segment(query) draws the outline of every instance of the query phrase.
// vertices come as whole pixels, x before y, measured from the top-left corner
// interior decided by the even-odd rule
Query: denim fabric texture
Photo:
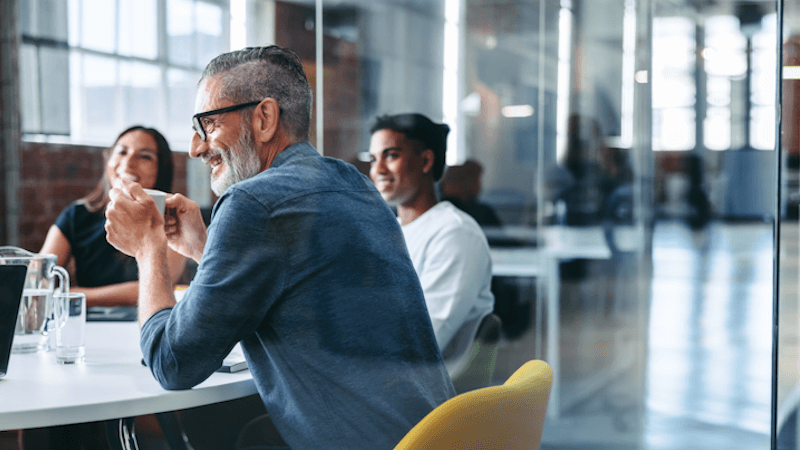
[[[192,282],[179,305],[155,313],[142,328],[141,343],[143,354],[156,379],[167,389],[189,389],[211,376],[231,348],[240,340],[259,392],[267,410],[284,440],[294,449],[391,449],[428,412],[455,394],[437,345],[419,281],[411,263],[399,224],[371,182],[350,164],[322,156],[308,143],[300,143],[279,152],[269,169],[230,188],[215,204],[202,261]]]

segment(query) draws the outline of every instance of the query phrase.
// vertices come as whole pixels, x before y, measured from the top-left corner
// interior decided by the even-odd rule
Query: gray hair
[[[281,108],[281,117],[289,133],[295,139],[308,140],[313,99],[313,94],[300,59],[293,51],[274,45],[265,47],[251,47],[219,55],[208,64],[201,76],[199,84],[209,78],[219,76],[222,87],[219,92],[219,97],[228,99],[236,103],[242,103],[261,100],[268,97],[273,98]]]

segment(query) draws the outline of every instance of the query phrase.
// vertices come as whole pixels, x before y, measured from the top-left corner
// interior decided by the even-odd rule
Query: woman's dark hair
[[[434,162],[433,171],[434,181],[438,181],[442,176],[445,164],[446,144],[447,136],[450,129],[448,125],[435,123],[425,116],[417,113],[406,113],[408,114],[386,115],[377,117],[375,122],[370,129],[370,135],[385,128],[405,135],[407,139],[420,141],[423,145],[419,152],[430,148],[434,154]]]
[[[128,128],[120,133],[114,142],[114,144],[103,151],[103,175],[94,189],[85,197],[82,200],[87,210],[94,212],[98,211],[104,208],[109,201],[108,194],[111,188],[110,181],[108,178],[107,165],[112,152],[114,148],[121,138],[127,134],[134,131],[141,131],[147,133],[155,140],[158,163],[157,177],[153,189],[169,192],[172,190],[173,172],[174,167],[172,153],[168,143],[162,134],[153,128],[148,128],[140,125],[136,125]]]

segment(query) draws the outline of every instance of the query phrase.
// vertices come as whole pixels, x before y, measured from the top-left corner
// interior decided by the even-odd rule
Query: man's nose
[[[197,158],[207,152],[208,146],[207,141],[202,140],[197,132],[194,132],[192,138],[190,146],[189,155],[194,158]]]

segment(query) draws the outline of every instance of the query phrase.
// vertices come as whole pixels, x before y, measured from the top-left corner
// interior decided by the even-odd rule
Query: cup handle
[[[59,280],[59,284],[58,287],[53,289],[52,310],[51,308],[52,313],[49,315],[49,319],[55,322],[57,328],[61,322],[62,313],[60,310],[60,305],[55,300],[55,296],[61,293],[69,293],[70,281],[68,272],[62,266],[53,265],[51,268],[52,275],[56,276]],[[49,331],[50,327],[49,325],[45,327]]]
[[[60,266],[55,265],[50,269],[56,277],[59,278],[59,291],[54,290],[54,295],[56,292],[63,293],[69,293],[70,287],[70,281],[68,272],[64,268]]]

